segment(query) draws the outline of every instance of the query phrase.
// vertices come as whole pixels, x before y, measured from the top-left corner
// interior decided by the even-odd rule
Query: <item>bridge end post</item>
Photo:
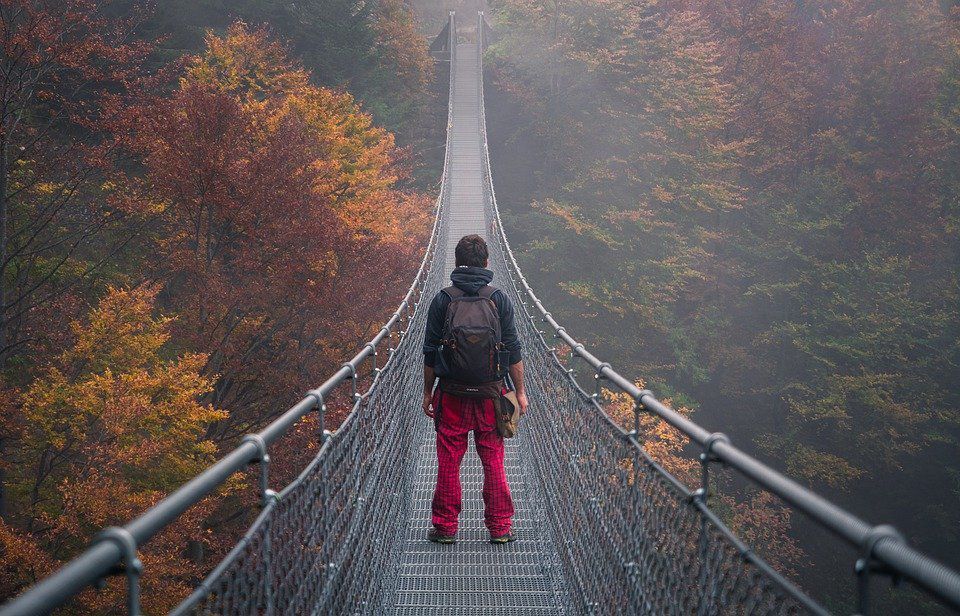
[[[450,55],[451,69],[452,72],[456,53],[456,46],[458,39],[456,31],[455,18],[455,11],[451,10],[448,14]]]

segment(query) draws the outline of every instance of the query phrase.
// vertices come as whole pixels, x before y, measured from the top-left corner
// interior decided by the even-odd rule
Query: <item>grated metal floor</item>
[[[501,546],[490,545],[483,522],[482,471],[472,440],[461,470],[464,498],[457,544],[443,546],[430,543],[424,538],[430,526],[430,505],[436,477],[435,435],[431,422],[424,420],[422,429],[413,437],[421,443],[412,509],[412,514],[400,559],[393,613],[397,615],[464,614],[563,614],[566,599],[559,573],[559,560],[552,535],[533,495],[538,486],[524,464],[525,449],[517,439],[507,440],[506,470],[515,502],[514,531],[519,541]],[[451,176],[447,268],[453,270],[455,243],[464,235],[471,233],[487,236],[481,169],[481,139],[479,129],[478,59],[475,43],[458,45],[455,68],[454,108],[451,130]]]

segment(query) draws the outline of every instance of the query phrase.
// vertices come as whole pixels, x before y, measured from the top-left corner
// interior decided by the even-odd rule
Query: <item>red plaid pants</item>
[[[484,476],[483,491],[485,525],[493,536],[498,536],[510,531],[514,507],[504,467],[504,442],[497,432],[493,399],[462,398],[436,390],[432,404],[440,413],[437,425],[436,443],[438,464],[437,482],[432,501],[432,523],[439,532],[448,535],[456,534],[458,526],[458,517],[462,508],[462,490],[460,478],[460,465],[467,449],[469,431],[473,431],[475,446],[482,464]]]

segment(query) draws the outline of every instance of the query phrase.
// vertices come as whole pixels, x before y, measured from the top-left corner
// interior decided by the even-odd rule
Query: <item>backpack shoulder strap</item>
[[[464,296],[467,294],[462,290],[455,286],[451,285],[442,289],[441,292],[447,295],[451,300],[459,298]]]
[[[493,295],[498,289],[491,285],[486,285],[478,291],[478,295],[487,299],[491,299]]]

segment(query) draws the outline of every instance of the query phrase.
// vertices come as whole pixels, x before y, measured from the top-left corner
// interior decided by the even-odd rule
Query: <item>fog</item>
[[[487,105],[495,183],[507,228],[527,277],[559,320],[607,361],[680,406],[691,408],[694,420],[869,521],[891,523],[913,544],[953,567],[960,566],[957,529],[960,518],[960,402],[955,385],[958,369],[960,238],[957,223],[957,24],[952,7],[936,2],[500,2],[487,9],[495,35],[487,57]],[[790,533],[800,548],[789,567],[800,584],[837,610],[848,609],[856,555],[799,515],[792,515]],[[719,489],[743,502],[755,493],[730,475]],[[883,601],[889,613],[937,611],[929,605]]]

